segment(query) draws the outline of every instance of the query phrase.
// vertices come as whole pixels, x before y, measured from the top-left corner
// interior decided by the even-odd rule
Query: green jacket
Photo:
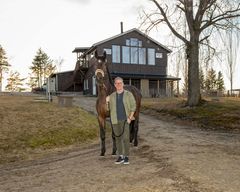
[[[135,112],[136,110],[136,103],[135,99],[133,95],[130,91],[126,90],[124,90],[123,101],[123,102],[125,109],[127,117],[129,116],[131,112]],[[116,92],[113,92],[110,96],[109,107],[112,124],[116,124],[118,123],[117,119],[116,104]]]

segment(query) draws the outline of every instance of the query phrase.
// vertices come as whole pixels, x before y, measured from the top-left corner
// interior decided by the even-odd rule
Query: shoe
[[[124,160],[123,164],[128,165],[126,164],[131,164],[129,163],[129,159],[126,155],[124,158]]]
[[[122,164],[124,161],[123,157],[119,156],[117,160],[116,159],[115,164]]]

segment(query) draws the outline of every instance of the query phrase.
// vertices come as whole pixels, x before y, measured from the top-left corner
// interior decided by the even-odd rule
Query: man
[[[113,126],[113,131],[115,135],[116,139],[117,153],[118,157],[115,163],[116,164],[129,164],[129,150],[130,146],[129,137],[129,125],[134,118],[134,113],[136,109],[136,103],[135,99],[133,95],[130,91],[124,89],[124,85],[123,80],[121,77],[117,77],[114,79],[114,83],[116,90],[116,91],[106,98],[106,99],[109,111],[110,109],[110,114],[111,122]]]

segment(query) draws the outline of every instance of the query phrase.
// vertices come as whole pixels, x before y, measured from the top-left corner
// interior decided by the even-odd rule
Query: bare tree
[[[54,61],[55,65],[57,68],[57,72],[61,72],[61,68],[63,63],[64,63],[64,59],[60,57],[57,57],[59,58]]]
[[[148,29],[150,30],[154,27],[162,23],[166,24],[173,34],[181,40],[182,40],[186,47],[186,53],[188,64],[188,98],[187,102],[188,106],[195,106],[199,104],[201,99],[200,89],[199,72],[199,48],[200,44],[205,42],[211,35],[215,28],[222,29],[226,29],[233,26],[233,19],[240,16],[240,2],[237,0],[186,0],[164,1],[168,3],[163,3],[163,1],[155,0],[150,0],[156,7],[158,11],[151,11],[148,15],[146,12],[146,16],[142,23],[150,21]],[[181,33],[175,25],[183,20],[186,20],[189,35],[185,36]],[[168,7],[172,7],[171,9]]]
[[[225,70],[228,80],[229,78],[230,86],[230,94],[232,95],[234,76],[236,68],[237,62],[238,51],[240,47],[240,34],[239,29],[232,27],[229,29],[224,33],[220,33],[220,36],[224,45],[224,55],[226,55],[227,64],[226,65],[226,69],[228,70]]]

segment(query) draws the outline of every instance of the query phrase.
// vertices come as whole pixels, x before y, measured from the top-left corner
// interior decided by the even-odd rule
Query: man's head
[[[124,83],[122,78],[120,77],[116,77],[114,80],[114,84],[117,91],[118,92],[122,92],[123,90]]]

